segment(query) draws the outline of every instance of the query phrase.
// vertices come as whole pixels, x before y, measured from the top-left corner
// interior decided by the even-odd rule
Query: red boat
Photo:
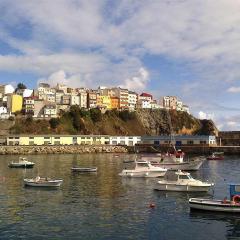
[[[224,158],[223,153],[221,152],[217,153],[219,152],[214,152],[216,153],[212,153],[212,155],[207,157],[207,160],[223,160]]]

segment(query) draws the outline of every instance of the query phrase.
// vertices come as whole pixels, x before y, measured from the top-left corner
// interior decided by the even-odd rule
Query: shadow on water
[[[215,212],[203,211],[195,210],[191,210],[189,214],[190,219],[194,222],[200,222],[198,223],[205,222],[210,222],[208,223],[217,222],[221,222],[225,224],[226,228],[226,238],[229,239],[235,239],[240,237],[240,216],[239,214],[227,213]]]

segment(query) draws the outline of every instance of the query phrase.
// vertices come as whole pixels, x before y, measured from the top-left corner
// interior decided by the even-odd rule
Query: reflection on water
[[[153,179],[129,178],[122,178],[118,175],[125,166],[130,167],[134,164],[124,164],[122,160],[130,160],[136,158],[132,155],[120,154],[118,158],[111,154],[84,154],[82,155],[39,155],[29,156],[29,160],[34,161],[37,165],[32,169],[9,169],[7,165],[11,160],[17,160],[19,156],[0,156],[0,239],[44,239],[168,239],[192,239],[192,235],[196,239],[236,239],[240,237],[239,228],[240,216],[222,215],[211,213],[195,213],[189,211],[188,198],[193,197],[224,198],[228,193],[228,182],[238,182],[240,159],[227,159],[223,161],[213,161],[205,162],[199,171],[192,173],[193,177],[216,182],[214,193],[187,193],[161,192],[153,190],[157,180]],[[24,188],[22,179],[34,177],[38,175],[45,177],[60,178],[64,180],[63,185],[58,189],[53,190],[32,188]],[[97,173],[72,173],[70,168],[74,166],[89,167],[94,166],[98,167]],[[148,207],[150,203],[155,203],[156,207],[152,209]]]

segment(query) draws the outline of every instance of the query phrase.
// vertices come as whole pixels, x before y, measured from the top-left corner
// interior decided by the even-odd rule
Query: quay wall
[[[187,145],[189,146],[181,146],[176,148],[182,150],[186,153],[192,154],[207,155],[208,155],[214,152],[224,152],[225,155],[240,155],[240,146],[195,146],[197,145],[193,146]],[[135,148],[132,147],[128,147],[128,151],[131,152],[148,153],[165,152],[173,150],[172,148],[164,146],[148,146],[144,145],[146,146],[135,146]]]
[[[129,151],[123,146],[100,145],[90,145],[86,146],[82,145],[67,145],[65,146],[0,146],[0,155],[15,155],[20,154],[18,155],[37,154],[73,154],[77,153],[81,154],[82,153],[125,153]]]

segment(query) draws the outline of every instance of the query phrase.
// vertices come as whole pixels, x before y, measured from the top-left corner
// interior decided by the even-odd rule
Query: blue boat
[[[222,200],[203,199],[201,198],[190,198],[189,201],[189,205],[191,210],[195,210],[212,211],[221,212],[236,213],[240,213],[240,184],[230,184],[229,188],[230,192],[230,198],[229,200],[225,198]]]

